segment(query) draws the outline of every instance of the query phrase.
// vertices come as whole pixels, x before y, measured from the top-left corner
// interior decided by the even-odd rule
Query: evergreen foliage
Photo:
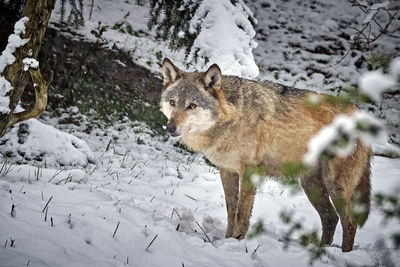
[[[148,26],[150,30],[155,29],[161,38],[169,41],[169,48],[172,50],[178,50],[182,48],[185,48],[186,59],[191,52],[193,45],[201,30],[201,25],[196,25],[195,29],[191,28],[191,22],[203,0],[150,0],[150,8]],[[238,7],[247,13],[249,22],[254,26],[256,25],[256,21],[243,2],[238,0],[230,0],[231,4]],[[197,47],[194,52],[194,60],[197,61],[199,49]],[[241,25],[237,25],[238,29],[242,27]],[[207,17],[208,13],[206,13],[203,18]]]
[[[189,29],[190,27],[190,22],[199,6],[201,1],[197,0],[164,0],[160,1],[156,0],[150,0],[150,10],[148,26],[150,30],[155,28],[163,40],[169,40],[171,50],[177,50],[185,47],[185,53],[188,55],[200,30],[198,28],[196,33],[190,33]]]

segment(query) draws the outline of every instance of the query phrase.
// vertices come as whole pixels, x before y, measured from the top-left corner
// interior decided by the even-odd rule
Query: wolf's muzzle
[[[166,127],[166,131],[172,136],[174,137],[179,136],[179,133],[177,131],[176,124],[175,126],[174,119],[171,119],[169,123],[168,123]]]

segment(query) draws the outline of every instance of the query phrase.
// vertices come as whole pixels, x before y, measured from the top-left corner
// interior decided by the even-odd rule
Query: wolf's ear
[[[163,82],[165,87],[166,87],[173,82],[178,79],[182,71],[173,64],[170,59],[166,58],[163,60],[162,67],[162,71],[164,82]]]
[[[211,65],[209,68],[204,74],[203,78],[203,82],[205,86],[206,89],[218,89],[221,87],[222,79],[222,74],[220,69],[218,65],[216,64]]]

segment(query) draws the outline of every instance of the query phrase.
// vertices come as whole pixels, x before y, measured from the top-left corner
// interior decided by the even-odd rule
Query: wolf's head
[[[210,67],[205,73],[188,73],[183,71],[178,68],[167,58],[165,58],[162,65],[162,70],[164,82],[164,90],[161,96],[160,109],[168,119],[167,132],[172,136],[183,136],[192,134],[199,134],[207,130],[214,125],[217,118],[218,102],[218,94],[220,94],[221,88],[222,76],[220,68],[215,64]]]

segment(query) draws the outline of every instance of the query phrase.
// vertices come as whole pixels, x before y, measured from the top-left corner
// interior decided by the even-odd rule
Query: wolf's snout
[[[177,129],[174,121],[173,118],[167,125],[166,130],[170,135],[174,137],[180,135],[177,133]]]

